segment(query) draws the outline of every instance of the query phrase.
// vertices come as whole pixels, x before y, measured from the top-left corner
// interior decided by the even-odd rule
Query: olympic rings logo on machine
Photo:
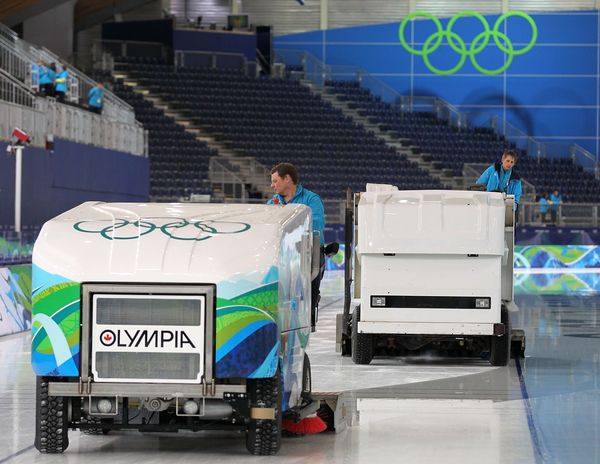
[[[91,223],[95,225],[104,221],[81,221],[74,224],[74,229],[80,232],[93,234],[97,234],[108,240],[133,240],[149,234],[155,231],[159,231],[174,240],[201,241],[209,239],[215,235],[243,233],[251,228],[250,224],[238,222],[205,220],[190,221],[184,218],[165,218],[168,222],[162,225],[158,225],[145,219],[131,221],[126,219],[116,218],[114,222],[110,219],[110,225],[103,227],[86,227],[85,224]],[[118,236],[114,233],[119,230]]]
[[[448,23],[446,30],[444,30],[439,19],[427,12],[417,11],[410,14],[401,22],[399,29],[399,38],[402,45],[410,54],[422,56],[425,64],[430,71],[439,75],[452,75],[459,71],[465,63],[467,57],[469,57],[473,66],[481,73],[489,75],[497,75],[509,68],[515,56],[520,56],[530,51],[536,43],[538,35],[538,30],[533,18],[524,12],[516,11],[511,11],[501,15],[495,22],[494,27],[490,31],[490,26],[484,16],[474,11],[461,11],[453,16]],[[417,50],[408,44],[405,37],[405,30],[410,21],[417,17],[423,17],[432,20],[438,30],[428,37],[423,46],[423,50]],[[516,50],[512,42],[506,34],[499,31],[501,26],[509,17],[519,17],[525,19],[532,28],[532,36],[528,44],[523,48]],[[429,58],[442,44],[445,37],[452,50],[460,55],[460,59],[457,65],[447,70],[441,70],[432,65]],[[504,64],[496,69],[486,69],[478,63],[476,56],[488,46],[492,37],[496,45],[507,57]],[[474,38],[469,47],[461,37],[452,30],[458,20],[464,17],[475,17],[482,25],[484,30]]]

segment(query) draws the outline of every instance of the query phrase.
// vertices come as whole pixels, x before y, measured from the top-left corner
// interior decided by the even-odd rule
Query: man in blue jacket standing
[[[54,83],[56,72],[56,67],[54,62],[50,66],[46,66],[40,61],[38,65],[39,79],[39,84],[41,93],[47,96],[54,97]]]
[[[322,276],[324,264],[324,237],[325,215],[323,203],[319,195],[307,189],[303,188],[299,181],[299,177],[298,172],[294,165],[287,163],[279,163],[271,169],[271,186],[275,192],[275,196],[268,201],[269,205],[303,204],[309,206],[312,211],[312,220],[313,230],[320,235],[321,254],[320,263],[321,270],[318,275],[311,283],[312,291],[312,301],[311,316],[312,330],[314,331],[317,320],[317,312],[320,295],[319,289]]]
[[[475,183],[485,185],[488,192],[502,192],[510,195],[514,195],[515,199],[515,211],[517,211],[522,192],[522,185],[520,177],[516,172],[514,168],[518,158],[515,150],[506,150],[502,157],[501,162],[493,164],[485,170]]]

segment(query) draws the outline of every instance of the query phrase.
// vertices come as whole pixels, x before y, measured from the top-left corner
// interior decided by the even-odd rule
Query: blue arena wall
[[[514,57],[512,64],[504,73],[494,76],[485,75],[475,69],[468,58],[457,73],[446,77],[434,74],[424,65],[422,57],[411,54],[403,48],[399,40],[399,23],[353,27],[280,36],[274,39],[275,50],[290,49],[305,50],[328,65],[340,65],[360,67],[382,80],[403,95],[438,96],[457,107],[461,112],[492,113],[509,122],[527,134],[543,142],[577,143],[595,155],[600,152],[600,46],[600,12],[588,11],[530,13],[537,26],[539,33],[535,46],[526,54]],[[505,22],[505,32],[517,50],[525,47],[531,36],[531,28],[524,19],[511,18]],[[425,41],[435,31],[432,21],[414,21],[406,28],[405,35],[414,48],[421,50]],[[443,45],[429,57],[433,65],[441,69],[450,69],[458,63],[460,57],[444,41]],[[483,29],[479,21],[473,18],[460,18],[452,30],[465,40],[467,46]],[[477,57],[477,61],[488,69],[499,68],[507,57],[491,42]],[[492,28],[498,16],[487,15],[487,22]],[[564,150],[556,146],[556,153],[549,151],[549,156],[564,154]],[[450,19],[446,18],[440,21],[445,29]]]
[[[22,225],[40,225],[49,219],[83,202],[92,200],[134,202],[148,200],[149,190],[149,160],[143,157],[62,140],[56,140],[54,152],[50,152],[40,148],[29,147],[24,150],[23,160],[22,209]],[[0,142],[0,224],[9,225],[14,223],[14,191],[15,157],[6,153],[6,142]]]

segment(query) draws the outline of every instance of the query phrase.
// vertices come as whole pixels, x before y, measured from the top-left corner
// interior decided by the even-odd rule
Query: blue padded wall
[[[22,225],[40,225],[49,219],[83,202],[92,200],[134,202],[148,200],[149,190],[149,160],[143,157],[62,140],[56,140],[53,154],[41,148],[29,147],[25,149],[23,158],[22,211]],[[2,142],[0,146],[0,224],[9,225],[14,223],[14,190],[15,158],[5,152],[7,143]]]
[[[460,111],[496,114],[530,135],[545,142],[577,143],[596,155],[600,150],[600,46],[600,16],[598,11],[530,13],[538,27],[539,35],[536,45],[527,54],[515,57],[507,71],[496,76],[484,75],[477,71],[467,58],[462,68],[453,76],[434,75],[425,65],[422,58],[411,54],[401,46],[398,36],[399,23],[384,24],[319,31],[275,37],[275,50],[289,49],[306,50],[328,65],[347,65],[360,67],[382,80],[404,95],[439,96],[457,107]],[[511,18],[504,22],[501,30],[508,36],[517,50],[523,48],[531,37],[531,27],[522,18]],[[421,50],[425,41],[435,30],[433,21],[412,21],[406,29],[406,38],[416,49]],[[458,62],[460,56],[445,43],[429,57],[432,64],[441,69],[453,68]],[[484,29],[475,18],[463,18],[457,21],[453,30],[468,44]],[[505,55],[491,42],[477,57],[479,63],[486,68],[498,68],[504,63]],[[498,16],[486,16],[488,22],[492,28]],[[450,19],[441,20],[444,29]]]

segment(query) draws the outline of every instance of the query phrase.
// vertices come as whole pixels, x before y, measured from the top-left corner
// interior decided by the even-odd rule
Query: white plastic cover
[[[432,190],[424,191],[400,191],[372,189],[361,195],[358,210],[358,254],[371,254],[393,253],[402,254],[462,254],[497,255],[501,257],[504,253],[504,231],[505,207],[502,194],[489,192]]]
[[[311,230],[311,209],[303,205],[273,205],[173,203],[111,203],[87,202],[45,223],[34,246],[33,263],[44,270],[78,282],[215,282],[253,273],[263,274],[273,266],[278,266],[280,243],[285,235],[300,230]]]

